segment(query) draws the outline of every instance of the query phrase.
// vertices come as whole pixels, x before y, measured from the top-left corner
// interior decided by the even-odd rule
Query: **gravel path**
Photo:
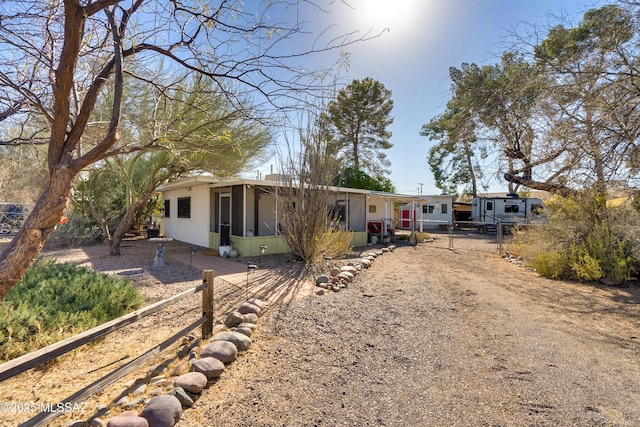
[[[456,238],[453,252],[445,235],[435,243],[403,248],[382,257],[347,290],[294,301],[286,306],[273,308],[263,319],[252,347],[184,416],[179,426],[338,426],[640,426],[640,356],[636,342],[640,316],[637,286],[622,289],[548,281],[499,257],[490,244],[470,234],[466,240]]]

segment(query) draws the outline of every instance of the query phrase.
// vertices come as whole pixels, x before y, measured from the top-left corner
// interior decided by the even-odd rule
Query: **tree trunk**
[[[129,230],[132,223],[140,209],[146,204],[153,193],[153,190],[144,194],[142,198],[128,207],[127,211],[115,230],[109,243],[110,251],[110,256],[118,256],[121,254],[120,249],[121,243],[127,231]]]
[[[472,154],[473,154],[469,145],[469,141],[463,141],[464,153],[469,173],[471,179],[472,189],[472,197],[477,197],[477,181],[476,176],[473,165]]]
[[[517,176],[510,173],[504,173],[504,179],[510,183],[524,186],[535,190],[546,191],[559,194],[565,197],[575,195],[579,192],[563,185],[536,181]]]
[[[48,186],[36,203],[32,211],[17,234],[0,256],[0,300],[4,299],[9,290],[17,283],[42,249],[47,239],[59,222],[63,215],[69,199],[75,173],[69,165],[58,165],[52,169]]]

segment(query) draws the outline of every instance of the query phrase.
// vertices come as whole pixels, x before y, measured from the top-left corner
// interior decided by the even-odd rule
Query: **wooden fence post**
[[[203,281],[207,286],[202,292],[202,314],[208,319],[202,325],[202,336],[204,339],[211,337],[213,329],[214,303],[214,286],[215,270],[204,270],[202,275]]]

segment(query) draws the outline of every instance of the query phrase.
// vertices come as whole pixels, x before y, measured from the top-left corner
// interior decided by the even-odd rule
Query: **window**
[[[448,212],[448,205],[444,203],[442,204],[441,205],[441,213],[443,214],[447,214]]]
[[[433,214],[434,212],[434,205],[423,205],[423,213],[426,214]]]
[[[505,205],[505,213],[518,213],[519,211],[519,205]]]
[[[346,221],[346,215],[347,211],[346,206],[346,201],[342,200],[338,200],[335,206],[334,207],[334,219],[338,221]]]
[[[376,205],[369,205],[368,212],[371,213],[376,213]]]
[[[184,198],[178,198],[177,203],[178,201],[178,218],[190,218],[190,197],[186,197]]]
[[[487,201],[485,207],[487,211],[492,211],[493,209],[493,202],[491,201]]]
[[[169,218],[170,216],[170,200],[164,200],[164,216],[165,218]]]
[[[539,204],[535,204],[531,206],[531,211],[533,215],[542,215],[544,211],[544,209],[543,205]]]

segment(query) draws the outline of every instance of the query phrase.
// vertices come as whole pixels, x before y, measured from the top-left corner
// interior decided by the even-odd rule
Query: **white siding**
[[[411,203],[407,204],[399,208],[400,224],[399,228],[406,229],[411,229],[411,220],[403,219],[409,212],[409,217],[416,217],[416,231],[420,231],[422,225],[422,230],[431,229],[436,229],[443,225],[449,225],[452,223],[453,211],[453,198],[450,196],[428,196]],[[410,213],[413,206],[415,206],[415,214],[411,215]]]

